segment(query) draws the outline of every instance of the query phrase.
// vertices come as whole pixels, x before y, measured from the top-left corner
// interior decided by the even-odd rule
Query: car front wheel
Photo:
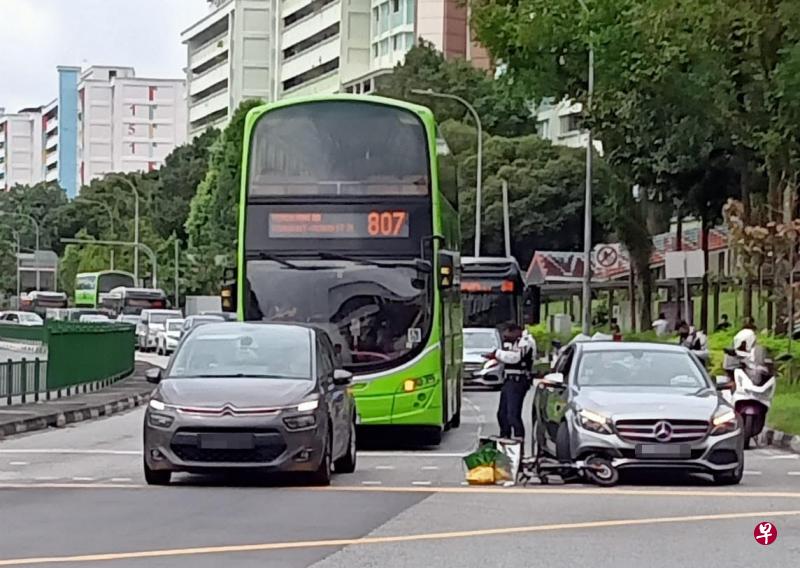
[[[357,444],[356,439],[356,433],[355,420],[352,420],[350,424],[350,431],[348,441],[348,446],[346,454],[335,461],[334,466],[336,473],[352,473],[356,470],[357,452],[356,448]]]
[[[311,483],[315,485],[326,486],[330,485],[331,481],[332,465],[332,448],[331,427],[329,427],[327,435],[322,453],[322,457],[318,469],[311,474]]]
[[[144,459],[143,464],[144,474],[145,480],[148,485],[169,485],[171,478],[171,471],[152,470]]]

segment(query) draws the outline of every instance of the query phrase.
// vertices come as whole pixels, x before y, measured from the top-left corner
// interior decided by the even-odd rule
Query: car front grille
[[[682,442],[687,443],[701,440],[705,438],[709,430],[709,421],[689,420],[649,419],[641,419],[639,420],[619,420],[614,424],[618,435],[623,440],[634,443],[662,443],[671,442],[675,443]],[[656,436],[656,427],[665,422],[671,431],[671,436],[667,438],[660,438]]]
[[[170,447],[177,457],[185,462],[206,463],[268,463],[274,461],[284,453],[287,446],[278,430],[268,429],[250,430],[237,428],[233,429],[216,429],[198,428],[196,429],[181,429],[176,432],[172,439]],[[202,447],[200,437],[208,434],[218,436],[233,435],[237,436],[246,435],[252,435],[253,447],[245,448],[214,448]]]

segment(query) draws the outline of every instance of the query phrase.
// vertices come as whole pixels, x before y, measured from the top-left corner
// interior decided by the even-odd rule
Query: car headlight
[[[309,412],[317,409],[319,405],[319,399],[314,399],[312,400],[304,401],[297,405],[297,411],[302,412]]]
[[[583,428],[589,431],[602,434],[612,434],[608,417],[589,410],[583,409],[578,412],[577,417],[579,425]]]
[[[151,399],[149,402],[149,407],[154,410],[158,411],[162,411],[166,409],[167,405],[161,401],[156,399]]]
[[[721,435],[735,431],[738,427],[738,418],[734,411],[729,409],[727,409],[713,417],[712,424],[711,435]]]
[[[148,404],[150,412],[147,415],[148,424],[154,427],[161,428],[168,428],[173,424],[175,417],[165,412],[173,407],[157,399],[151,399]]]

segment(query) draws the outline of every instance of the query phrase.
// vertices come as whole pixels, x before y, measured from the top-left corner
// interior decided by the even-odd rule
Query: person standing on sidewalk
[[[522,328],[516,324],[511,324],[506,327],[504,334],[504,348],[494,351],[493,357],[504,364],[504,382],[502,386],[499,406],[497,416],[500,428],[500,437],[517,440],[524,443],[525,434],[522,413],[523,404],[527,392],[530,387],[536,348],[535,342],[531,336],[523,332]]]

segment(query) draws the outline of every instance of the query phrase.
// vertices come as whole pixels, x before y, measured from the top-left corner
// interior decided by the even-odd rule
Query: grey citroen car
[[[326,485],[330,483],[332,469],[341,474],[353,472],[356,466],[356,409],[349,385],[353,375],[339,367],[333,344],[324,331],[307,326],[259,323],[211,323],[194,328],[183,338],[166,370],[149,369],[147,379],[157,384],[144,417],[144,475],[148,484],[168,484],[174,471],[198,472],[245,470],[305,472],[312,483]]]
[[[533,408],[534,440],[540,454],[568,462],[597,455],[611,459],[617,468],[669,469],[710,474],[718,484],[736,484],[741,481],[744,467],[743,434],[739,418],[719,391],[729,386],[728,380],[713,381],[699,360],[685,348],[677,345],[602,341],[572,343],[559,358],[555,369],[536,385]]]

